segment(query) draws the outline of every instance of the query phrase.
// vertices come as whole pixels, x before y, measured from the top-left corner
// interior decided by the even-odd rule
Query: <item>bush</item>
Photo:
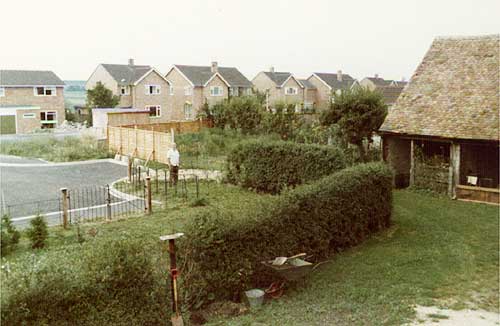
[[[5,255],[12,251],[18,243],[20,238],[20,233],[14,226],[9,216],[4,214],[1,221],[1,246],[0,248],[1,256]]]
[[[2,304],[1,319],[2,325],[161,325],[167,318],[166,313],[169,309],[165,291],[166,261],[159,261],[159,250],[149,242],[132,238],[124,234],[113,240],[95,240],[54,251],[46,251],[30,259],[21,259],[4,264],[2,279],[7,281],[2,283]]]
[[[181,261],[185,261],[186,265],[181,282],[186,301],[195,306],[208,303],[212,299],[221,299],[234,298],[242,291],[254,286],[268,284],[272,280],[262,269],[260,262],[272,259],[277,256],[289,256],[302,252],[312,255],[315,261],[319,261],[333,253],[360,243],[371,234],[390,225],[392,206],[392,172],[384,163],[369,163],[355,166],[325,177],[311,184],[302,186],[261,203],[259,209],[252,208],[243,208],[237,214],[222,210],[205,211],[194,219],[186,228],[186,238],[179,243]]]
[[[277,103],[274,107],[274,112],[266,112],[263,117],[263,128],[265,132],[270,133],[278,133],[283,140],[290,139],[293,135],[294,131],[298,129],[302,124],[302,120],[300,115],[295,112],[295,104]]]
[[[32,248],[37,249],[45,247],[45,242],[48,235],[47,224],[42,215],[38,214],[35,218],[30,221],[30,228],[26,231],[31,243]]]
[[[345,159],[342,151],[336,147],[308,144],[300,144],[282,141],[265,143],[256,141],[248,141],[235,147],[228,156],[228,180],[247,188],[252,188],[262,192],[277,193],[286,187],[293,187],[306,181],[315,180],[323,176],[339,170],[346,166]]]

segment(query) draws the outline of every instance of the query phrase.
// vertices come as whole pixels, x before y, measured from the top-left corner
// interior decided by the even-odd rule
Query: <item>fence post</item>
[[[152,198],[151,179],[149,175],[146,178],[146,194],[147,198],[146,205],[146,212],[148,215],[152,214]]]
[[[195,176],[196,186],[196,199],[199,199],[199,181],[198,176]]]
[[[60,189],[61,193],[62,206],[63,224],[63,228],[67,230],[68,224],[68,189],[66,188],[62,188]]]
[[[129,183],[132,182],[132,160],[129,156],[128,161],[128,177]]]
[[[107,215],[107,219],[109,219],[110,221],[112,212],[111,209],[111,198],[110,189],[109,185],[106,185],[106,195]]]

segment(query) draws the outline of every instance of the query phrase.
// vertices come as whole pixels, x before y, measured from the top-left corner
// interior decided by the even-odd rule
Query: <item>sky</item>
[[[165,74],[173,64],[207,65],[216,60],[220,66],[235,66],[251,80],[259,71],[274,67],[276,71],[289,71],[302,78],[306,78],[314,72],[336,72],[340,70],[358,79],[377,74],[387,79],[409,79],[436,36],[482,35],[500,33],[500,0],[378,0],[374,1],[300,0],[185,0],[181,1],[163,0],[43,0],[3,0],[0,9],[0,69],[52,70],[63,80],[86,80],[99,63],[127,63],[128,58],[134,58],[136,64],[148,64]]]

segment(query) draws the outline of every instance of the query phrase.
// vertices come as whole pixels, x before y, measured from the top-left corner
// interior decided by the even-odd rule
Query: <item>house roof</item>
[[[355,82],[355,79],[350,76],[351,75],[346,74],[342,74],[342,81],[340,81],[339,82],[337,73],[314,73],[315,77],[316,76],[333,89],[343,89],[351,87]]]
[[[147,65],[138,65],[116,64],[102,64],[102,65],[119,85],[132,85],[153,68]]]
[[[64,86],[64,82],[52,71],[45,71],[23,70],[0,70],[0,86]]]
[[[418,68],[389,113],[379,131],[402,134],[420,135],[450,138],[486,140],[499,140],[499,72],[500,34],[487,36],[467,37],[439,38],[435,39]]]
[[[382,87],[378,87],[377,89],[383,96],[386,104],[389,105],[393,105],[403,90],[405,86],[384,86]]]
[[[386,80],[382,78],[378,77],[367,77],[367,79],[374,83],[377,87],[381,87],[388,86],[395,81],[391,80]]]
[[[264,74],[269,78],[278,86],[280,86],[284,84],[292,75],[290,72],[277,72],[263,71]]]
[[[298,79],[299,83],[303,85],[305,88],[310,89],[316,89],[316,87],[310,82],[306,79]]]
[[[213,73],[211,66],[201,66],[179,65],[174,66],[195,86],[203,86],[217,73]],[[252,83],[236,68],[232,67],[218,67],[217,71],[220,76],[232,87],[252,87]]]

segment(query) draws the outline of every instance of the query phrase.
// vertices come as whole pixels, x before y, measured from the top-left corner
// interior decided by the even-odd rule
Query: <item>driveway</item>
[[[1,205],[2,211],[10,212],[12,218],[34,215],[38,212],[44,213],[57,211],[61,210],[59,200],[61,196],[60,188],[74,189],[90,189],[109,184],[119,179],[127,176],[127,167],[108,160],[101,160],[81,162],[59,163],[53,163],[49,164],[35,160],[14,158],[0,155],[0,173]],[[103,204],[102,200],[96,199],[92,204]],[[72,208],[82,207],[81,203],[76,202]],[[86,201],[85,205],[90,204]]]

